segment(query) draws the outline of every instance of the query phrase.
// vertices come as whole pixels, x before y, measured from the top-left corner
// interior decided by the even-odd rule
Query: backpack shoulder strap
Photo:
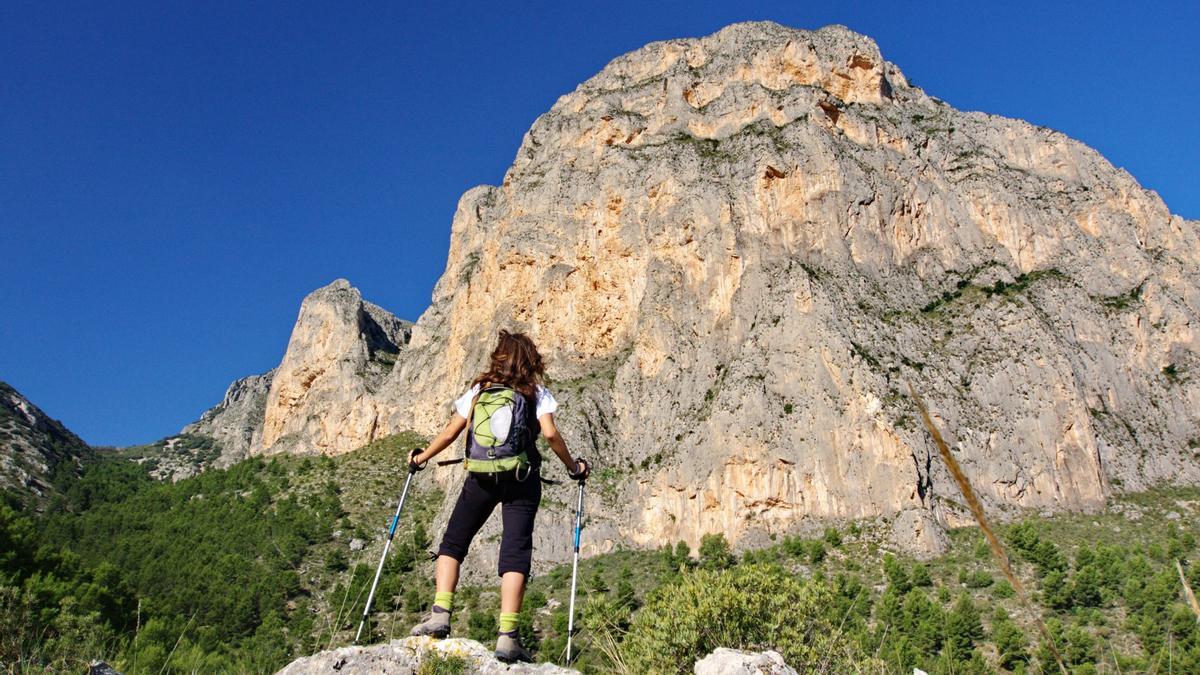
[[[480,383],[479,390],[473,397],[470,404],[467,419],[467,432],[464,439],[463,456],[463,465],[465,469],[467,465],[466,461],[469,457],[470,447],[473,437],[473,422],[474,408],[480,397],[490,383]]]

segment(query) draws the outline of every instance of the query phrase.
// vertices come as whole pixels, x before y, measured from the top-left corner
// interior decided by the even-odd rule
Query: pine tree
[[[1060,610],[1066,610],[1072,608],[1072,598],[1071,589],[1066,576],[1063,572],[1056,570],[1048,573],[1045,577],[1042,584],[1042,602],[1049,607]]]
[[[693,562],[691,558],[691,550],[686,542],[681,540],[676,544],[673,556],[673,568],[677,570],[680,568],[689,568],[693,566]]]
[[[923,564],[916,564],[912,569],[910,578],[912,586],[917,587],[931,587],[933,583],[927,566]]]
[[[912,585],[907,572],[901,563],[892,554],[888,553],[883,560],[883,569],[885,574],[889,581],[889,585],[893,588],[900,594],[905,594],[911,589]]]
[[[811,540],[807,546],[807,555],[811,563],[815,564],[819,564],[825,559],[826,555],[825,543],[820,540]]]
[[[1070,596],[1072,605],[1078,607],[1098,607],[1102,605],[1101,575],[1096,566],[1092,564],[1087,564],[1078,570],[1072,577]]]
[[[631,610],[637,609],[637,604],[634,588],[628,579],[630,575],[626,572],[618,582],[616,589],[616,601],[619,606],[626,607]]]
[[[840,533],[836,528],[830,527],[824,531],[824,540],[830,547],[837,548],[842,544],[842,538]]]
[[[1024,634],[1002,608],[997,608],[993,620],[990,638],[997,650],[1000,666],[1008,670],[1015,670],[1019,664],[1024,664],[1028,662],[1027,642]]]
[[[900,625],[893,627],[893,631],[901,631],[909,636],[915,648],[928,657],[933,657],[940,651],[945,639],[945,614],[942,608],[932,602],[922,591],[913,590],[906,594],[903,604],[903,620]]]
[[[952,662],[964,662],[970,659],[977,641],[982,639],[984,632],[979,612],[969,595],[964,593],[960,595],[954,606],[947,616],[946,627],[945,650]]]

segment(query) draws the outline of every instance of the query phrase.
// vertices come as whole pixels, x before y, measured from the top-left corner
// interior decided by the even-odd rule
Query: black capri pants
[[[448,522],[438,553],[461,561],[466,557],[472,540],[498,504],[502,505],[502,534],[498,564],[498,573],[501,577],[507,572],[518,572],[529,577],[533,546],[533,527],[541,496],[541,483],[536,470],[523,480],[518,482],[510,472],[499,477],[468,475]]]

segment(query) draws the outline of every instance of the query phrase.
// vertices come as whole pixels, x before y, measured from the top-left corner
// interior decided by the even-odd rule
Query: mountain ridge
[[[63,472],[77,475],[84,461],[94,455],[93,448],[56,419],[52,418],[7,383],[0,381],[0,448],[5,451],[0,453],[0,490],[7,492],[19,503],[38,505],[57,492],[55,484]]]

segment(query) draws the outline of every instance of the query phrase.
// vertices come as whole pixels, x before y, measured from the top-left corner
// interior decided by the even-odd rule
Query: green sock
[[[454,592],[436,592],[435,595],[434,605],[443,609],[447,612],[452,612]]]
[[[499,616],[499,632],[504,633],[515,631],[517,629],[518,613],[514,612],[501,612]]]

